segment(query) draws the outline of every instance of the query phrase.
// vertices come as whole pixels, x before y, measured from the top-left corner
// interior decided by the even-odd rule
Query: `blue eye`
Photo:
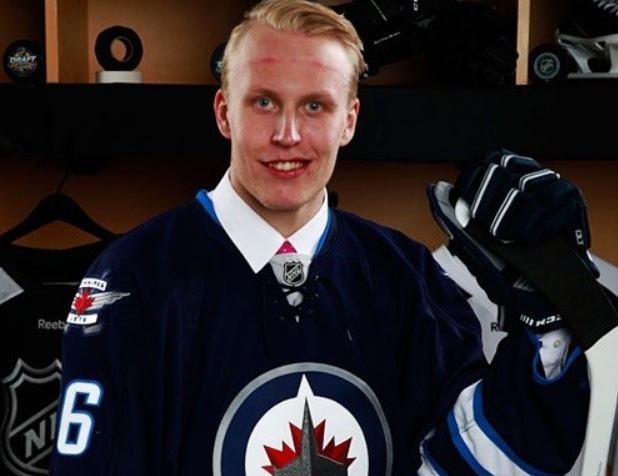
[[[308,101],[307,107],[309,110],[314,112],[322,109],[322,105],[320,102],[316,101],[310,101],[309,103]]]
[[[272,102],[269,98],[265,97],[260,97],[256,99],[256,103],[258,107],[265,108],[271,106]]]

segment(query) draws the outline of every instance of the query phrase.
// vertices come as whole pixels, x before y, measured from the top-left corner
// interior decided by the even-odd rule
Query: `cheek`
[[[241,147],[245,148],[250,147],[255,147],[270,141],[270,136],[272,133],[269,125],[265,119],[251,119],[241,116],[237,116],[234,121],[230,123],[231,135],[235,143]]]
[[[339,123],[328,122],[328,123],[319,124],[315,127],[311,127],[306,130],[303,138],[308,141],[323,154],[335,153],[339,147],[344,133]]]

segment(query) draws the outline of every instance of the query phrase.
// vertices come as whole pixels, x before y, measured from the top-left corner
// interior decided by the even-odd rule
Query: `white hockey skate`
[[[566,79],[591,79],[596,78],[605,79],[618,78],[618,0],[581,0],[579,7],[571,18],[561,23],[555,33],[556,43],[542,44],[533,49],[529,56],[529,79],[535,83],[549,83],[562,81]]]

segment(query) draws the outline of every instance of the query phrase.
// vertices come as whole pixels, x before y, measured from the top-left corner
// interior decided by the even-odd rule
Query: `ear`
[[[227,115],[228,111],[228,108],[224,92],[220,89],[218,89],[215,95],[214,100],[214,108],[215,116],[218,128],[220,132],[225,138],[230,139],[231,136],[229,123]]]
[[[346,121],[346,126],[342,133],[340,143],[341,147],[347,145],[352,139],[354,135],[360,108],[360,100],[357,98],[355,98],[350,105],[348,111]]]

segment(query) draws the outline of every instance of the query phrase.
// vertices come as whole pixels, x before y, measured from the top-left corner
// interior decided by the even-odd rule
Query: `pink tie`
[[[277,252],[276,254],[292,253],[296,253],[296,249],[294,247],[290,242],[286,240],[281,246]]]

